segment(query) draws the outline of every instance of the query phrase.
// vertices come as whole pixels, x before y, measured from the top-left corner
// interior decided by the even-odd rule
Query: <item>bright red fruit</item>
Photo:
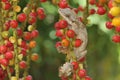
[[[8,2],[8,0],[0,0],[3,2]]]
[[[4,54],[7,50],[7,47],[5,45],[1,45],[3,46],[0,46],[0,53]]]
[[[0,62],[0,64],[4,65],[2,66],[7,66],[8,64],[8,60],[6,59],[1,59]]]
[[[85,57],[82,57],[82,59],[81,57],[79,61],[81,62],[84,62],[86,58]]]
[[[11,8],[11,4],[7,2],[6,2],[3,7],[5,10],[9,10]]]
[[[11,20],[10,22],[10,26],[13,28],[17,28],[18,24],[19,23],[15,20]]]
[[[68,4],[66,0],[61,0],[58,5],[59,5],[60,8],[67,8],[68,6]]]
[[[55,48],[56,46],[56,48],[62,46],[61,42],[56,42]]]
[[[44,9],[42,8],[37,8],[37,14],[39,15],[44,14]]]
[[[48,0],[40,0],[40,2],[46,2]]]
[[[17,18],[19,22],[24,22],[25,21],[27,17],[25,13],[22,13],[18,15]]]
[[[56,30],[59,30],[60,28],[60,23],[58,22],[56,22],[54,26]]]
[[[10,21],[6,21],[8,22],[5,22],[5,30],[9,30],[10,26]]]
[[[79,66],[77,62],[72,62],[73,68],[75,70],[77,70]]]
[[[65,20],[60,20],[59,23],[61,29],[66,28],[68,25],[67,21]]]
[[[38,30],[33,30],[31,33],[32,38],[36,38],[39,34]]]
[[[19,64],[19,65],[21,69],[24,69],[28,66],[27,65],[25,61],[21,61]]]
[[[92,78],[88,76],[85,76],[85,80],[92,80]]]
[[[36,17],[32,16],[30,16],[28,22],[30,24],[34,24],[36,21]]]
[[[109,13],[106,15],[111,19],[115,18],[113,17],[115,16],[113,16]]]
[[[29,75],[24,79],[27,80],[32,80],[32,76],[30,75]]]
[[[107,23],[106,21],[106,28],[111,29],[113,28],[112,23],[108,21]]]
[[[89,14],[92,14],[90,15],[95,14],[96,10],[95,12],[95,9],[90,9]]]
[[[73,43],[73,44],[76,48],[81,46],[82,42],[82,40],[80,39],[76,39]]]
[[[120,35],[115,35],[112,37],[112,41],[116,43],[119,43],[120,41]]]
[[[24,32],[23,36],[25,40],[30,40],[32,37],[30,32]]]
[[[29,16],[37,17],[37,13],[35,12],[30,12]]]
[[[22,36],[23,32],[21,28],[18,28],[17,30],[17,34],[18,36]]]
[[[64,34],[63,35],[63,30],[57,30],[56,33],[57,38],[58,37],[62,37]]]
[[[104,15],[106,13],[106,9],[103,7],[98,7],[97,14],[102,15]]]
[[[96,4],[96,0],[89,0],[89,4],[93,5]]]
[[[120,32],[120,26],[119,26],[115,28],[116,32]]]
[[[44,14],[40,14],[42,15],[38,15],[38,18],[41,20],[45,19],[46,15]]]
[[[26,52],[27,54],[26,49],[22,48],[21,50],[21,54],[23,54],[23,56],[26,56]]]
[[[113,0],[110,0],[108,3],[108,7],[111,8],[113,7]]]
[[[13,57],[13,53],[14,52],[10,51],[5,53],[5,57],[7,60],[11,60]]]
[[[75,36],[75,32],[72,30],[68,30],[67,33],[66,33],[69,38],[74,38]]]
[[[84,78],[86,75],[86,70],[84,69],[80,69],[78,72],[78,74],[80,78]]]
[[[77,77],[75,73],[74,73],[72,77],[72,80],[76,80]]]

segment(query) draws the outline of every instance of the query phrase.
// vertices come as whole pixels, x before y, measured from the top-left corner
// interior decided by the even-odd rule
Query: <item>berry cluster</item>
[[[59,40],[56,44],[56,47],[58,51],[59,52],[60,52],[66,55],[66,58],[67,60],[65,64],[59,68],[59,76],[61,79],[62,80],[77,80],[81,79],[88,80],[92,80],[92,77],[91,79],[88,75],[87,77],[87,71],[83,68],[83,64],[85,60],[85,56],[81,58],[78,60],[76,57],[75,52],[74,54],[74,49],[77,48],[81,47],[81,46],[83,42],[81,39],[77,38],[77,36],[76,32],[72,29],[69,28],[70,25],[66,20],[62,19],[61,19],[57,22],[56,22],[54,26],[56,30],[56,34],[55,34],[59,39],[60,37],[60,42]],[[80,6],[77,8],[71,8],[69,4],[68,5],[67,0],[60,0],[60,2],[58,4],[59,8],[66,9],[64,8],[69,8],[73,9],[76,14],[79,12],[84,12],[84,11],[86,12],[85,8],[84,8],[81,6]],[[89,13],[94,14],[95,12],[95,10],[93,9],[89,11],[91,12]],[[80,17],[80,21],[83,21],[82,17],[81,19]]]
[[[120,34],[119,36],[120,28],[120,16],[119,18],[120,14],[120,9],[119,4],[120,6],[120,0],[110,0],[108,4],[108,6],[110,10],[109,9],[109,14],[111,14],[111,17],[109,17],[110,19],[110,21],[106,22],[106,27],[109,29],[113,29],[114,28],[115,29],[115,33],[117,33],[112,37],[112,41],[116,43],[120,43]]]
[[[26,7],[23,8],[23,11],[21,11],[21,7],[18,5],[17,5],[19,1],[17,0],[1,0],[0,3],[2,6],[0,13],[2,15],[0,21],[0,57],[0,80],[4,80],[3,78],[7,77],[10,80],[17,80],[21,79],[28,80],[32,80],[32,76],[28,75],[28,72],[30,60],[35,61],[39,58],[37,53],[32,52],[32,49],[36,47],[36,43],[35,38],[38,37],[39,33],[36,27],[37,18],[41,20],[42,20],[45,18],[45,14],[44,9],[38,6],[39,4],[39,2],[46,2],[46,0],[35,0],[37,1],[31,0],[29,1]],[[19,75],[21,72],[19,71],[23,69],[24,71],[23,75],[24,74],[22,78],[19,77]],[[8,76],[7,75],[6,77],[4,72],[6,72]]]
[[[110,1],[104,0],[98,0],[98,2],[95,0],[89,0],[89,4],[92,5],[96,5],[98,8],[96,12],[96,13],[100,15],[104,15],[106,13],[108,17],[110,20],[111,21],[107,21],[106,24],[106,28],[111,29],[115,28],[116,33],[115,31],[116,34],[112,37],[112,41],[116,43],[119,43],[120,41],[120,35],[119,34],[120,30],[120,26],[119,28],[120,24],[119,25],[120,21],[120,17],[119,19],[120,11],[120,6],[119,8],[120,1],[118,0],[108,0]],[[93,8],[91,12],[90,10],[91,13],[96,11],[94,10]],[[106,8],[108,5],[108,9]]]
[[[74,48],[77,48],[81,46],[82,42],[82,40],[81,39],[77,39],[76,37],[76,33],[71,29],[68,28],[68,24],[66,20],[61,20],[55,23],[56,35],[58,37],[62,40],[56,43],[56,48],[60,49],[58,48],[62,47],[68,50],[72,50],[69,52],[68,51],[64,51],[62,52],[68,56],[73,54],[71,53],[72,52],[73,52]],[[75,58],[75,57],[74,53],[72,57],[74,58],[74,62],[73,60],[70,64],[72,65],[73,69],[72,68],[73,75],[72,80],[77,80],[79,78],[83,79],[84,78],[86,80],[93,80],[91,78],[87,76],[87,74],[86,70],[81,67],[80,64],[83,64],[84,60],[85,62],[85,57],[84,57],[77,61]],[[67,74],[67,69],[66,71],[66,75],[64,74],[60,75],[61,79],[64,80],[68,80],[68,76],[66,76]],[[60,74],[62,71],[62,69],[59,70],[61,71]],[[80,77],[77,77],[78,76]]]

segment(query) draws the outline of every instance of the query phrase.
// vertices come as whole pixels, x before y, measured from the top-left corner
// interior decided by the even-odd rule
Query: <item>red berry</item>
[[[4,54],[7,50],[7,47],[5,45],[1,45],[3,46],[0,46],[0,53]]]
[[[61,42],[56,42],[55,48],[56,46],[56,48],[62,46]]]
[[[112,23],[108,21],[107,23],[106,21],[106,28],[111,29],[113,28]]]
[[[85,57],[82,57],[82,59],[81,57],[79,61],[81,62],[84,62],[86,58]]]
[[[61,29],[66,28],[68,25],[67,21],[65,20],[60,20],[59,23]]]
[[[72,77],[72,80],[76,80],[76,76],[77,77],[75,73],[74,73]]]
[[[28,22],[30,24],[34,24],[36,21],[36,17],[30,16]]]
[[[26,41],[23,40],[21,43],[20,47],[25,48],[27,45]]]
[[[76,48],[81,46],[82,42],[82,40],[81,39],[77,39],[73,42],[74,44],[74,45]]]
[[[40,14],[42,15],[38,15],[38,18],[41,20],[45,19],[46,15],[44,14]]]
[[[8,2],[8,0],[2,0],[2,2]]]
[[[22,56],[26,56],[26,52],[27,53],[25,48],[22,48],[21,53],[22,54],[24,55]]]
[[[93,79],[88,76],[85,76],[85,80],[91,80]]]
[[[10,51],[5,53],[5,57],[7,60],[11,60],[13,57],[13,53],[14,52]]]
[[[62,37],[64,34],[63,35],[63,30],[57,30],[56,33],[57,38],[58,37]]]
[[[103,7],[98,7],[97,13],[100,15],[104,15],[106,12],[105,8]]]
[[[95,9],[90,9],[89,15],[90,14],[95,14],[96,10],[95,12]]]
[[[89,0],[89,4],[94,5],[96,2],[96,0]]]
[[[120,36],[119,35],[115,35],[112,37],[112,41],[116,43],[119,43],[120,41]]]
[[[19,65],[21,69],[24,69],[28,66],[27,65],[25,61],[21,61],[19,64]]]
[[[108,7],[111,8],[113,7],[113,0],[110,0],[108,3]]]
[[[8,22],[5,22],[5,30],[9,30],[10,26],[10,21],[6,21]]]
[[[75,32],[72,30],[68,30],[67,33],[66,33],[69,38],[74,38],[75,36]]]
[[[37,17],[37,13],[36,12],[32,12],[28,15],[30,16]]]
[[[73,8],[74,11],[77,15],[79,11],[77,8]]]
[[[24,22],[25,21],[27,17],[25,13],[22,13],[18,15],[17,18],[19,22]]]
[[[0,62],[0,64],[4,65],[2,66],[7,66],[8,64],[8,60],[6,59],[1,59]]]
[[[31,33],[32,38],[36,38],[39,34],[38,30],[33,30]]]
[[[80,11],[84,11],[84,8],[81,6],[79,6],[78,9]]]
[[[54,26],[56,30],[59,30],[60,28],[60,22],[56,22]]]
[[[109,13],[106,15],[111,19],[115,18],[113,17],[115,16],[113,16]]]
[[[84,78],[86,75],[86,70],[84,69],[82,69],[78,71],[78,74],[80,78]]]
[[[23,32],[21,28],[18,28],[17,30],[17,34],[18,36],[22,36]]]
[[[75,70],[77,70],[79,66],[77,62],[72,62],[73,68]]]
[[[3,7],[5,10],[9,10],[11,8],[11,4],[7,2],[6,2]]]
[[[9,41],[6,42],[6,47],[12,47],[14,45]]]
[[[46,2],[48,0],[40,0],[40,2]]]
[[[32,37],[30,32],[24,32],[23,36],[25,40],[30,40]]]
[[[29,75],[24,79],[27,80],[32,80],[32,76],[30,75]]]
[[[11,20],[10,22],[10,26],[13,28],[17,28],[18,24],[19,23],[15,20]]]
[[[37,8],[37,14],[40,15],[44,14],[44,9],[42,8]]]
[[[120,32],[120,26],[119,26],[115,28],[116,32]]]
[[[62,75],[61,80],[68,80],[68,78],[63,76]]]
[[[61,0],[58,5],[59,5],[60,8],[67,8],[68,6],[68,4],[66,0]]]

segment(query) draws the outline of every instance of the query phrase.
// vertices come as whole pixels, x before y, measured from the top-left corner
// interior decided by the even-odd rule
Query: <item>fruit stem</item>
[[[17,79],[18,80],[19,78],[19,62],[18,57],[19,53],[18,55],[17,45],[17,43],[18,45],[17,40],[16,41],[14,44],[14,48],[15,56],[15,75]],[[15,37],[16,40],[17,38],[16,31],[14,28],[13,36]]]
[[[83,23],[86,25],[88,22],[87,17],[88,19],[89,13],[89,0],[86,0],[86,6],[83,17]]]
[[[7,72],[9,80],[11,79],[11,75],[9,65],[7,68]]]
[[[26,76],[28,75],[28,71],[30,67],[30,60],[31,54],[31,50],[27,53],[29,53],[27,56],[27,62],[26,60],[27,66],[27,67],[24,71],[23,76],[24,76],[23,80],[25,80]]]

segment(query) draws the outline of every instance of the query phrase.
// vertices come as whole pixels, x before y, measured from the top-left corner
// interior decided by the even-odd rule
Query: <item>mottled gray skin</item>
[[[68,28],[74,30],[77,36],[76,37],[77,39],[81,39],[83,42],[80,47],[76,48],[74,48],[74,52],[76,56],[76,57],[78,60],[86,55],[87,51],[86,48],[88,40],[86,27],[85,26],[82,22],[80,22],[75,12],[69,8],[61,9],[61,7],[58,11],[61,16],[67,21],[69,25]]]

